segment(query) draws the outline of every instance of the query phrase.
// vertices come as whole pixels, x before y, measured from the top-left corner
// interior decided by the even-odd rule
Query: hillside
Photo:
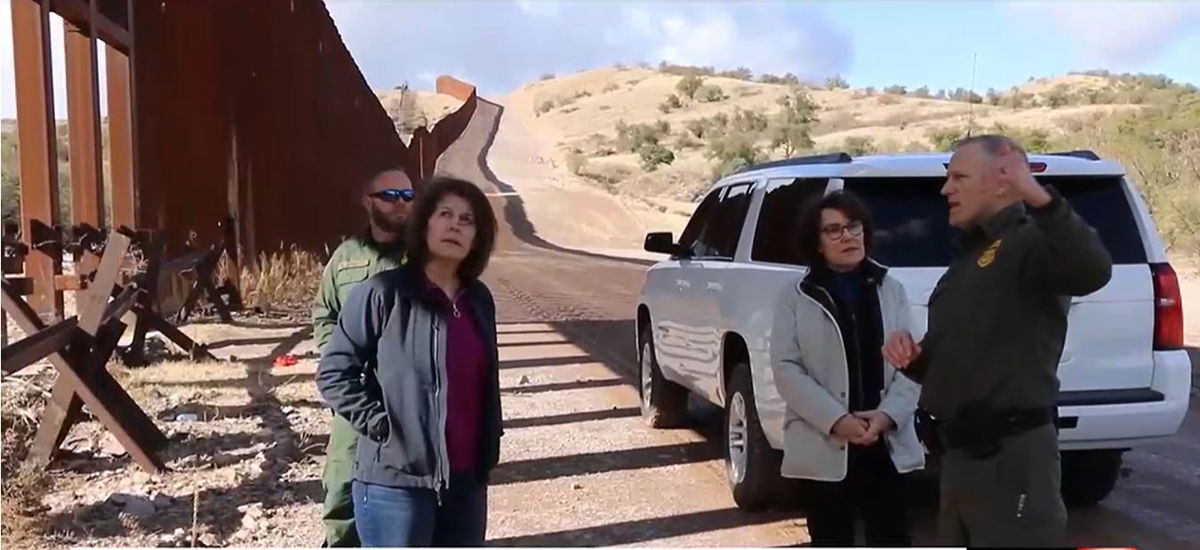
[[[635,186],[640,190],[684,200],[691,199],[712,180],[714,163],[704,142],[686,131],[687,125],[721,116],[734,117],[739,109],[769,120],[781,110],[780,100],[790,94],[793,86],[718,77],[703,77],[703,86],[718,86],[724,98],[709,102],[681,98],[681,106],[665,112],[664,104],[676,91],[681,76],[648,69],[607,67],[528,84],[508,98],[513,109],[534,120],[531,124],[553,146],[564,164],[572,152],[585,160],[579,174],[604,184],[622,189]],[[1006,103],[999,93],[994,104],[941,99],[925,89],[904,95],[867,89],[829,89],[809,87],[805,90],[817,106],[817,122],[811,126],[812,151],[847,150],[854,153],[934,150],[940,145],[935,138],[939,131],[966,126],[972,118],[976,128],[1005,127],[1051,135],[1068,133],[1079,121],[1106,118],[1116,113],[1139,109],[1139,104],[1123,103],[1051,106],[1053,95],[1064,87],[1074,93],[1103,86],[1104,78],[1081,75],[1034,81],[1006,93],[1019,101]],[[618,125],[662,124],[669,128],[660,141],[672,152],[675,160],[647,179],[638,154],[618,147]],[[766,136],[755,139],[761,160],[783,157],[782,151],[772,150]]]
[[[661,66],[657,69],[619,66],[588,70],[529,83],[501,100],[507,107],[506,117],[520,117],[534,139],[540,141],[548,161],[565,180],[606,189],[635,207],[647,207],[676,217],[671,229],[679,232],[696,199],[714,179],[747,163],[788,157],[788,147],[774,138],[784,130],[804,134],[793,142],[791,156],[840,150],[855,154],[945,150],[967,132],[1000,131],[1020,139],[1032,151],[1087,147],[1123,162],[1134,172],[1166,238],[1174,248],[1192,254],[1200,250],[1200,177],[1194,165],[1200,154],[1200,95],[1194,86],[1181,85],[1159,75],[1115,75],[1102,71],[1034,79],[1003,91],[905,89],[901,87],[852,89],[837,80],[818,87],[776,77],[717,74],[706,68]],[[693,98],[686,97],[680,82],[689,74],[701,78]],[[811,114],[795,106],[811,102]],[[804,120],[789,127],[785,120]]]

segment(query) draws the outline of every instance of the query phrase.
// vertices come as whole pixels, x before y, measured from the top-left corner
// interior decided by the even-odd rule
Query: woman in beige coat
[[[808,204],[799,221],[798,246],[809,267],[808,274],[785,290],[777,307],[770,348],[776,386],[787,405],[782,476],[807,480],[806,489],[814,505],[809,507],[808,525],[813,546],[854,547],[855,521],[863,518],[868,546],[910,546],[908,498],[903,475],[924,467],[924,453],[913,426],[920,387],[886,363],[881,352],[884,336],[902,328],[911,330],[912,316],[904,287],[869,257],[873,237],[869,211],[854,195],[837,191]]]

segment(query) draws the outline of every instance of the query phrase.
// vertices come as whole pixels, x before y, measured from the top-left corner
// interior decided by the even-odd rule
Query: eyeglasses
[[[845,233],[849,233],[852,237],[857,237],[863,235],[864,227],[862,221],[853,221],[846,225],[834,224],[826,225],[821,228],[822,233],[827,237],[834,240],[841,239]]]
[[[413,201],[415,197],[415,192],[411,189],[397,189],[393,188],[371,193],[370,196],[388,203],[395,203],[401,200],[407,203]]]

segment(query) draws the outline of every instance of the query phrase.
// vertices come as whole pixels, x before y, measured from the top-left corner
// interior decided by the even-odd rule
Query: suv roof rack
[[[1089,160],[1098,161],[1102,159],[1093,151],[1085,149],[1079,149],[1081,150],[1076,150],[1061,152],[1052,152],[1046,154],[1053,156],[1061,156],[1079,158]]]
[[[813,155],[760,163],[746,166],[736,172],[739,173],[754,170],[787,166],[809,165],[820,164],[833,164],[850,163],[853,159],[847,152],[839,152],[829,154]]]

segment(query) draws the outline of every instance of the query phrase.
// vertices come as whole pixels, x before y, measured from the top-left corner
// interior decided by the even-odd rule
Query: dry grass
[[[275,310],[298,307],[309,307],[318,289],[323,268],[322,259],[316,254],[293,247],[268,254],[260,254],[257,272],[245,267],[241,278],[243,297],[246,307],[264,310]]]
[[[24,467],[23,462],[26,457],[54,378],[53,372],[44,372],[34,377],[20,376],[7,376],[0,387],[2,402],[0,409],[0,424],[2,424],[3,460],[0,464],[3,480],[0,489],[3,498],[2,517],[0,521],[2,535],[5,546],[21,547],[24,539],[42,535],[37,517],[41,509],[40,497],[46,492],[48,480],[45,469]]]

